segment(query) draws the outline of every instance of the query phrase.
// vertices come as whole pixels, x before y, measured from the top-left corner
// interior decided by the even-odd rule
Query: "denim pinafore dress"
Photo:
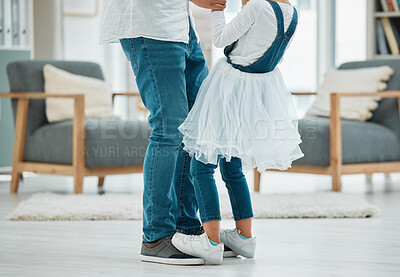
[[[217,164],[221,155],[229,162],[232,157],[237,157],[241,159],[245,171],[256,167],[261,173],[268,169],[285,170],[290,167],[293,161],[304,156],[299,146],[301,140],[298,130],[297,114],[291,95],[277,66],[281,60],[288,45],[296,29],[298,18],[297,10],[294,8],[292,19],[288,29],[284,32],[284,16],[279,4],[273,1],[267,1],[273,8],[277,22],[277,34],[272,44],[266,51],[261,58],[247,66],[234,64],[229,57],[237,42],[227,46],[224,50],[226,57],[221,58],[214,66],[202,84],[193,107],[183,124],[178,129],[183,135],[184,150],[188,152],[191,156],[204,163]]]
[[[260,59],[251,64],[247,66],[242,66],[237,64],[233,64],[229,56],[233,50],[238,41],[235,42],[228,46],[224,49],[224,53],[227,58],[227,62],[231,64],[235,68],[244,72],[253,73],[267,73],[273,71],[279,63],[282,58],[289,43],[291,39],[295,32],[298,22],[298,14],[296,8],[294,8],[293,18],[286,32],[284,30],[284,19],[282,11],[278,3],[271,1],[267,1],[272,7],[274,11],[277,21],[277,35],[275,39],[270,47],[264,54]]]

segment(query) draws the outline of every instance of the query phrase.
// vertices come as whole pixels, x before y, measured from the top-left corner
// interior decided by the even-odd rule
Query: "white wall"
[[[34,51],[33,55],[35,59],[63,59],[63,51],[62,34],[63,30],[62,25],[62,0],[34,0],[33,10],[34,40]]]
[[[97,14],[95,8],[96,0],[64,0],[63,8],[64,12],[63,23],[63,58],[67,60],[94,61],[100,64],[104,72],[106,81],[112,85],[112,89],[119,92],[131,90],[132,91],[137,91],[137,89],[133,74],[129,64],[119,44],[115,44],[99,45],[98,41],[103,0],[99,0],[99,9]],[[141,117],[143,114],[136,109],[136,99],[121,97],[116,97],[115,112],[124,117]],[[87,16],[76,16],[81,13],[89,15]]]

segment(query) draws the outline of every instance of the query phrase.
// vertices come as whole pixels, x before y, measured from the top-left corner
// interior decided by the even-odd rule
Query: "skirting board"
[[[0,174],[10,175],[12,170],[12,169],[11,165],[10,167],[0,167]]]

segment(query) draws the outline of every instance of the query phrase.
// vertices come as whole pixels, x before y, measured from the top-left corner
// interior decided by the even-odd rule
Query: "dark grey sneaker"
[[[149,262],[165,264],[176,265],[202,265],[206,262],[202,259],[191,256],[183,253],[176,249],[171,243],[172,235],[158,240],[154,242],[147,243],[143,242],[141,250],[141,261],[145,262]]]
[[[237,257],[238,255],[237,253],[228,247],[224,245],[224,250],[223,257],[226,258],[230,258]]]

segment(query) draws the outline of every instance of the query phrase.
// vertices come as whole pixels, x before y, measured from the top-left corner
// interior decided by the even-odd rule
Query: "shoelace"
[[[200,236],[192,235],[188,235],[183,238],[185,239],[183,239],[185,243],[188,241],[193,241],[198,240],[197,236],[198,237]]]
[[[199,236],[197,235],[189,235],[188,240],[194,240],[199,239]]]
[[[225,229],[225,232],[232,233],[236,233],[240,234],[240,230],[235,228],[236,229]]]

